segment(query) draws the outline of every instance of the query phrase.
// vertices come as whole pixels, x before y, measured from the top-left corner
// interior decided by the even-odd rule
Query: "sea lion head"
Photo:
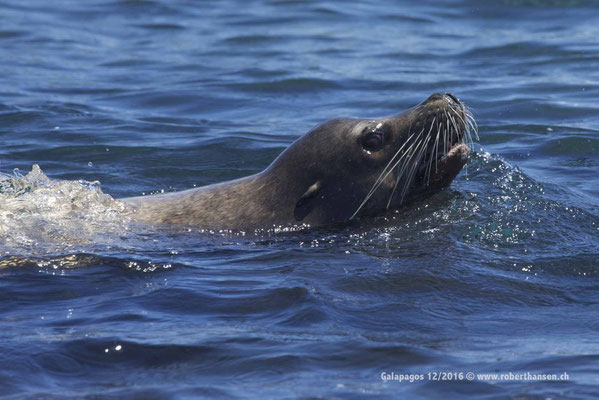
[[[449,185],[458,174],[467,161],[472,133],[476,134],[476,126],[472,115],[458,98],[448,93],[438,93],[432,95],[422,103],[400,114],[381,119],[335,119],[321,125],[299,139],[278,158],[269,169],[287,172],[286,180],[295,182],[289,188],[294,204],[293,215],[296,221],[314,226],[337,222],[345,222],[360,216],[377,214],[439,190]]]

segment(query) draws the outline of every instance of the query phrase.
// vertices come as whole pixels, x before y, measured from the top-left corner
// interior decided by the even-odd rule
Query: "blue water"
[[[25,1],[10,0],[0,3],[0,231],[0,395],[11,399],[64,398],[253,398],[566,399],[595,398],[599,386],[599,5],[594,1],[539,0],[386,2],[302,1]],[[480,126],[480,137],[467,166],[448,190],[394,212],[346,227],[258,235],[138,226],[115,198],[184,189],[241,177],[263,170],[289,143],[319,123],[338,116],[374,117],[395,114],[442,90],[454,93],[470,106]],[[569,374],[563,381],[500,381],[481,378],[403,382],[381,380],[381,373],[422,374],[441,372]]]

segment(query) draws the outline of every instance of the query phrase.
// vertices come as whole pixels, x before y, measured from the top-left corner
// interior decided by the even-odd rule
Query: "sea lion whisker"
[[[457,113],[453,110],[450,110],[450,111],[447,115],[448,120],[451,122],[451,126],[455,132],[460,132],[460,131],[459,127],[458,127],[454,117],[454,113],[455,114]]]
[[[422,141],[418,142],[416,141],[409,146],[404,153],[400,159],[398,159],[390,170],[385,176],[383,180],[388,176],[391,171],[397,167],[398,169],[396,180],[393,191],[394,191],[400,180],[403,173],[405,166],[409,164],[412,157],[416,149],[421,145]],[[401,168],[399,166],[400,163],[405,156],[404,162]]]
[[[473,115],[469,114],[467,114],[467,120],[468,124],[471,128],[477,140],[479,140],[478,130],[478,126],[476,120],[475,120]]]
[[[392,200],[393,196],[400,181],[406,167],[412,162],[414,154],[418,151],[419,147],[424,143],[424,140],[414,146],[410,146],[412,147],[409,152],[409,156],[404,163],[402,167],[398,171],[397,175],[396,182],[389,198],[386,208],[388,209]],[[396,163],[397,167],[400,163]]]
[[[371,188],[367,196],[368,198],[378,187],[379,183],[383,181],[386,177],[391,170],[396,166],[388,167],[395,162],[395,158],[399,155],[402,150],[410,141],[415,134],[414,132],[399,149],[387,164]],[[424,130],[417,134],[420,135]],[[401,160],[402,156],[397,161]]]
[[[443,155],[447,154],[450,145],[449,141],[448,132],[444,132],[443,137],[443,141],[444,145],[443,146]]]
[[[396,182],[390,196],[387,204],[387,208],[389,207],[392,200],[397,187],[401,179],[404,175],[404,172],[408,171],[408,166],[412,165],[414,161],[414,157],[419,150],[421,146],[423,146],[426,140],[423,140],[417,144],[411,151],[409,156],[401,167],[402,168],[398,171],[398,175],[396,181]],[[410,184],[407,179],[404,183],[404,187]],[[400,199],[400,204],[402,201]]]
[[[449,136],[450,144],[453,140],[454,133],[453,130],[450,130],[449,121],[448,117],[445,122],[446,128],[446,134]],[[457,132],[456,135],[457,137]]]
[[[465,133],[467,140],[467,144],[471,149],[474,143],[474,138],[472,134],[473,131],[472,131],[468,125],[467,126],[467,130],[466,128]]]
[[[402,204],[408,189],[411,185],[415,176],[418,167],[420,163],[420,159],[422,158],[423,153],[431,138],[432,137],[428,136],[422,146],[419,152],[417,157],[413,161],[411,167],[407,176],[407,179],[402,190],[402,192],[400,200],[400,204]]]
[[[434,146],[434,153],[432,154],[431,165],[431,169],[432,167],[432,159],[434,159],[435,165],[435,173],[438,173],[438,166],[439,150],[440,140],[441,136],[443,137],[444,143],[443,155],[447,154],[446,153],[445,148],[446,148],[447,138],[447,132],[443,132],[443,134],[441,135],[441,132],[439,132],[436,138]],[[427,185],[430,181],[430,174],[427,178]],[[448,113],[444,109],[444,113],[447,119]]]
[[[473,142],[470,131],[470,127],[469,125],[460,114],[456,109],[451,106],[450,107],[451,111],[453,111],[454,116],[455,116],[460,119],[460,120],[464,126],[464,136],[466,136],[466,138],[467,142],[472,143],[474,143]],[[468,114],[464,110],[464,115],[467,117]],[[461,130],[457,129],[458,133]]]
[[[464,105],[462,110],[465,120],[451,105],[450,107],[455,115],[459,118],[464,125],[466,132],[472,137],[472,133],[474,133],[474,137],[479,141],[478,130],[478,126],[476,121],[471,111],[466,107]],[[472,144],[474,141],[472,138],[471,142]]]
[[[437,130],[436,135],[439,135],[440,131],[441,131],[440,126],[440,118],[438,114],[434,117],[431,127],[432,128],[436,126]],[[432,131],[432,129],[430,129],[428,135],[426,136],[431,136],[430,134]],[[426,168],[425,171],[425,177],[428,171],[428,168]],[[437,121],[437,124],[435,125],[434,121]]]
[[[410,149],[417,141],[418,136],[422,134],[424,130],[424,127],[418,134],[414,133],[411,135],[395,154],[391,160],[386,166],[381,173],[373,185],[370,190],[356,210],[349,219],[352,220],[358,213],[382,184],[387,177],[408,153],[408,150],[404,151],[404,153],[396,161],[392,160],[399,155],[403,148],[410,142],[411,138],[417,135],[415,141],[407,148]],[[395,164],[389,168],[389,165],[395,161]]]
[[[471,128],[470,126],[464,119],[456,109],[452,108],[453,114],[453,116],[459,118],[464,127],[463,132],[463,136],[464,134],[466,144],[470,145],[474,142],[473,141],[471,133]],[[459,133],[460,130],[456,125],[456,129]],[[457,126],[457,122],[452,116],[452,118],[456,124]],[[464,115],[467,116],[467,115],[464,111]]]
[[[459,137],[460,130],[454,118],[451,114],[451,112],[448,116],[448,117],[451,122],[453,129],[456,133],[457,140]],[[462,140],[466,139],[465,140],[467,144],[468,144],[470,140],[468,130],[466,129],[462,134]]]
[[[387,172],[377,187],[377,189],[395,168],[397,167],[398,169],[396,181],[394,188],[398,184],[401,177],[402,170],[399,167],[400,162],[405,158],[403,166],[405,166],[409,161],[415,148],[419,147],[419,142],[413,143],[395,163],[391,169]]]
[[[395,153],[389,162],[388,162],[383,170],[375,182],[376,182],[381,179],[381,177],[385,174],[388,169],[391,170],[395,167],[393,167],[389,168],[390,165],[395,162],[395,158],[399,155],[404,147],[409,143],[412,138],[416,135],[416,139],[414,140],[417,140],[418,136],[422,134],[424,130],[424,127],[420,132],[411,134],[406,141]]]
[[[441,136],[440,134],[437,134],[435,141],[434,150],[435,171],[436,174],[438,171],[438,164],[437,160],[439,155],[438,145],[439,147],[439,140]]]
[[[387,177],[393,170],[396,166],[397,167],[402,160],[408,153],[414,144],[412,144],[396,162],[386,173],[384,172],[384,176],[382,176],[377,180],[363,200],[355,211],[350,218],[350,220],[354,218],[362,208],[370,199],[382,184]]]
[[[471,119],[474,126],[474,130],[478,133],[478,125],[474,117],[474,115],[470,108],[466,106],[464,106],[464,114],[465,114],[467,118]]]
[[[434,147],[433,145],[429,159],[429,163],[425,171],[425,180],[427,184],[427,186],[430,179],[430,174],[432,170],[432,165],[434,160],[436,166],[436,159],[435,154],[438,153],[437,148],[437,146],[438,140],[442,132],[440,124],[438,126],[437,133],[435,136]],[[444,113],[446,114],[445,110]]]

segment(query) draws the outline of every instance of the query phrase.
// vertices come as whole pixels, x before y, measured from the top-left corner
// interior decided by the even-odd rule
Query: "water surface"
[[[598,391],[599,269],[599,9],[595,1],[434,1],[430,2],[256,1],[8,1],[0,5],[0,214],[0,387],[7,398],[310,398],[577,398],[594,398]],[[442,90],[452,92],[471,107],[479,123],[481,138],[467,167],[448,190],[395,212],[345,227],[258,235],[142,227],[129,220],[126,207],[113,198],[190,188],[261,172],[288,144],[320,122],[339,116],[374,117],[395,114]],[[568,381],[423,380],[412,382],[383,381],[380,373],[419,374],[442,372],[568,374]]]

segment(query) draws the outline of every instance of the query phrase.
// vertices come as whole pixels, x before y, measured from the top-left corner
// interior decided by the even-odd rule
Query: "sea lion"
[[[448,93],[436,93],[417,106],[395,116],[377,119],[338,118],[323,123],[298,139],[284,151],[263,171],[254,175],[231,181],[178,192],[120,199],[134,207],[133,218],[155,224],[195,225],[203,228],[241,230],[305,225],[311,227],[347,222],[360,216],[373,215],[444,188],[450,184],[466,163],[476,126],[472,115],[458,98]]]

